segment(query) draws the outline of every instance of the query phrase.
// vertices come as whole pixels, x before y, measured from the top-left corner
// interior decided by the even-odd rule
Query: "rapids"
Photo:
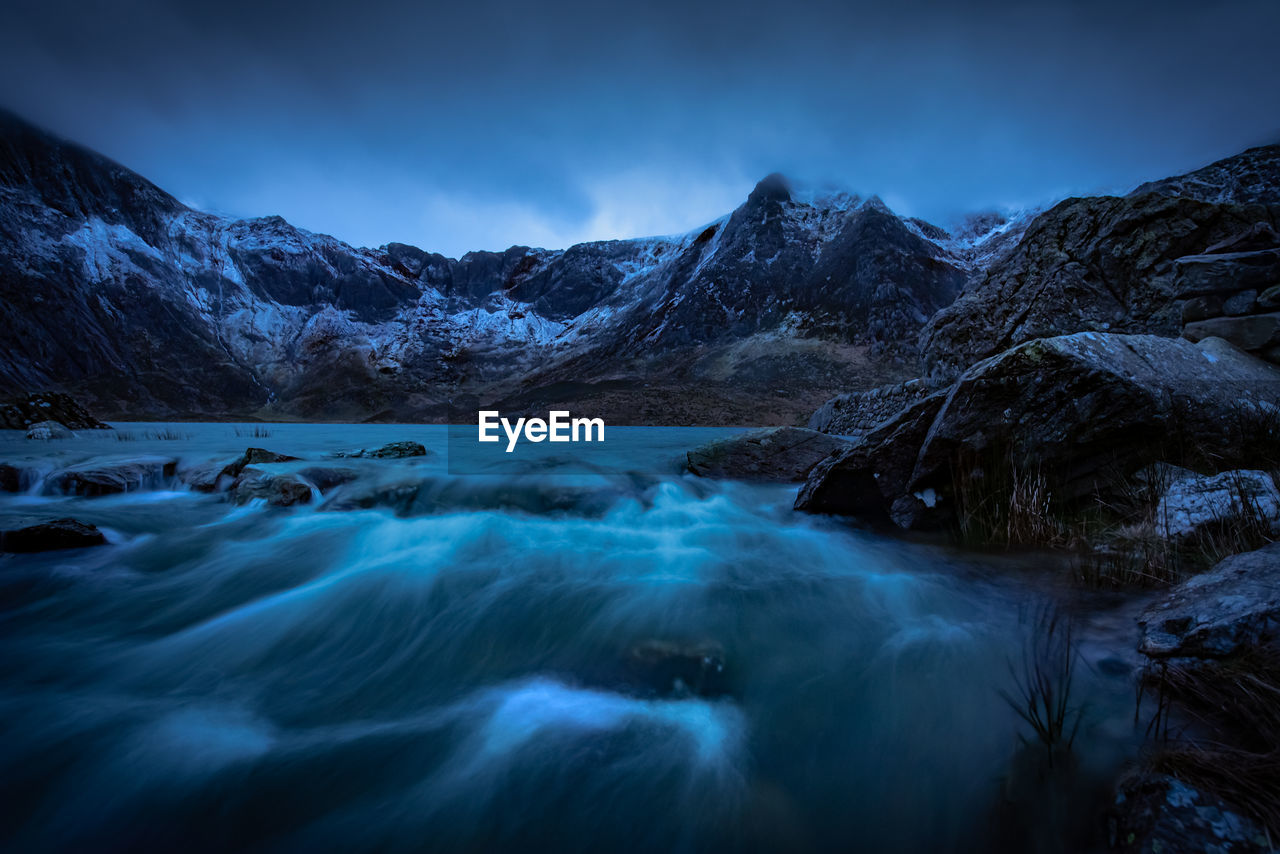
[[[842,521],[794,514],[795,487],[705,482],[679,472],[682,451],[728,430],[609,427],[609,459],[569,475],[545,464],[537,474],[451,473],[443,428],[384,425],[272,425],[257,438],[226,424],[116,425],[119,431],[46,444],[0,435],[0,460],[32,471],[23,494],[0,494],[0,528],[68,516],[99,526],[111,544],[86,550],[0,557],[0,846],[19,851],[708,851],[870,851],[1085,850],[1104,847],[1098,816],[1108,783],[1139,742],[1133,723],[1133,605],[1064,588],[1040,558],[985,557],[878,535]],[[261,446],[319,463],[329,451],[419,440],[435,453],[425,458],[351,461],[361,476],[302,507],[233,506],[222,495],[191,492],[176,478],[123,494],[91,498],[43,494],[43,475],[83,459],[164,455],[191,465]],[[1030,734],[1003,698],[1037,610],[1049,598],[1075,615],[1081,645],[1072,698],[1085,711],[1072,760],[1046,772]],[[637,667],[637,649],[712,651],[724,667],[714,692]],[[377,483],[431,483],[409,504],[340,501]]]

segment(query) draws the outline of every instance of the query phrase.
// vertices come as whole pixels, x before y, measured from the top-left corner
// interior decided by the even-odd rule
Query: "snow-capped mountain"
[[[278,217],[238,220],[190,209],[140,176],[105,158],[6,115],[0,118],[0,314],[6,331],[0,394],[41,387],[72,391],[106,414],[199,417],[242,415],[347,419],[444,417],[449,402],[534,395],[543,388],[615,395],[629,383],[657,400],[668,381],[687,386],[706,402],[721,392],[758,392],[765,386],[812,387],[814,397],[899,370],[890,355],[904,351],[927,318],[955,297],[973,265],[938,228],[897,217],[882,202],[839,193],[795,195],[780,175],[765,178],[736,211],[686,235],[580,244],[559,251],[519,247],[451,259],[401,243],[366,250],[294,227]],[[644,415],[623,405],[622,417]]]

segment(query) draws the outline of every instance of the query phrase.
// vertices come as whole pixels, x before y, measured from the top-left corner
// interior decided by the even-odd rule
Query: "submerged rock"
[[[80,548],[106,544],[106,538],[95,526],[82,523],[74,519],[67,518],[9,531],[0,531],[0,551],[15,553],[29,553]]]
[[[109,461],[85,463],[67,468],[53,474],[46,480],[44,491],[48,494],[70,494],[90,497],[135,491],[140,489],[157,487],[175,476],[178,461],[171,458],[150,456],[120,461]]]
[[[1190,540],[1201,534],[1226,525],[1261,524],[1272,530],[1280,523],[1280,492],[1268,472],[1254,470],[1226,471],[1210,477],[1189,472],[1170,483],[1160,500],[1156,515],[1158,532],[1167,539]]]
[[[830,454],[847,446],[847,441],[813,430],[791,427],[777,427],[758,430],[709,443],[687,453],[687,464],[690,471],[702,477],[729,478],[745,480],[791,482],[803,480],[815,465]]]
[[[688,696],[715,697],[728,693],[724,649],[715,642],[683,643],[661,640],[650,640],[635,645],[627,653],[627,665],[631,675],[650,691],[661,696],[684,697]]]
[[[368,458],[391,459],[405,458],[428,455],[427,451],[422,444],[410,441],[403,441],[390,443],[376,449],[363,449],[346,452],[338,452],[332,455],[337,458]]]
[[[69,439],[75,437],[75,433],[62,424],[55,421],[42,421],[32,425],[26,434],[26,439],[37,440]]]
[[[339,486],[352,482],[358,478],[358,472],[347,468],[319,466],[311,466],[298,471],[298,476],[313,485],[324,494]]]
[[[1228,557],[1212,569],[1175,587],[1166,598],[1148,608],[1139,619],[1142,635],[1139,650],[1149,657],[1196,657],[1219,658],[1280,640],[1280,542],[1254,551]]]
[[[1035,468],[1052,484],[1056,500],[1071,502],[1111,489],[1119,479],[1149,463],[1193,453],[1227,464],[1246,462],[1241,438],[1222,426],[1239,419],[1242,408],[1264,406],[1280,396],[1280,370],[1212,338],[1198,346],[1184,340],[1152,336],[1081,333],[1025,343],[971,367],[948,389],[921,400],[853,446],[815,466],[798,497],[796,509],[813,512],[885,514],[903,528],[933,527],[955,517],[955,485],[981,483],[1001,461]]]

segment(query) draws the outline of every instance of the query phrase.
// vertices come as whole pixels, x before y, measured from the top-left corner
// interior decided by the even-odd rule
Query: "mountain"
[[[236,219],[193,210],[142,177],[108,159],[5,114],[0,115],[0,317],[3,327],[0,396],[44,388],[70,392],[108,417],[434,420],[481,401],[520,408],[574,403],[621,421],[793,420],[837,389],[868,386],[913,372],[915,336],[927,319],[956,296],[976,265],[969,251],[929,224],[896,216],[878,199],[839,194],[800,194],[776,174],[763,179],[735,212],[683,236],[584,243],[560,251],[518,247],[453,259],[400,243],[367,250],[294,227],[279,217]]]
[[[1180,335],[1187,321],[1197,319],[1188,312],[1188,299],[1204,296],[1234,298],[1240,307],[1223,312],[1221,304],[1210,313],[1252,317],[1268,308],[1258,300],[1268,285],[1280,284],[1280,257],[1273,237],[1280,228],[1280,144],[1252,149],[1188,174],[1142,185],[1127,195],[1067,199],[1032,219],[1018,238],[976,274],[959,298],[934,316],[923,329],[920,348],[931,373],[950,377],[981,359],[1034,339],[1086,331]],[[1254,347],[1257,336],[1214,331],[1248,349],[1265,350],[1267,340]],[[1217,282],[1201,282],[1205,266],[1211,266]],[[1266,321],[1248,320],[1253,328]]]

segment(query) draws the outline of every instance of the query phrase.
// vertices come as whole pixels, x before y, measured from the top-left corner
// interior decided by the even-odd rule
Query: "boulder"
[[[830,454],[848,445],[847,441],[814,430],[792,427],[777,427],[762,429],[715,441],[687,453],[687,468],[697,476],[759,481],[790,482],[803,481],[815,464]]]
[[[1132,775],[1121,782],[1108,820],[1112,849],[1139,854],[1252,854],[1263,854],[1272,850],[1263,828],[1219,799],[1169,775],[1145,773]]]
[[[243,504],[256,499],[265,500],[269,505],[282,507],[308,503],[312,500],[312,486],[293,474],[274,474],[247,466],[237,477],[230,490],[231,499],[237,504]]]
[[[1275,643],[1280,637],[1280,542],[1254,551],[1227,557],[1211,570],[1178,585],[1165,598],[1146,609],[1138,620],[1141,631],[1140,652],[1152,658],[1183,657],[1218,658],[1229,656],[1249,648]]]
[[[812,414],[807,425],[812,430],[849,437],[859,437],[887,422],[905,408],[938,390],[941,384],[924,379],[913,379],[902,383],[874,388],[866,391],[841,394],[827,401]]]
[[[1208,476],[1188,472],[1172,480],[1161,497],[1156,512],[1157,530],[1164,537],[1174,540],[1191,540],[1202,534],[1225,525],[1241,524],[1246,520],[1257,522],[1274,529],[1280,522],[1280,492],[1268,472],[1253,470],[1235,470]]]
[[[146,456],[116,461],[98,461],[77,465],[61,470],[46,478],[45,493],[96,496],[136,491],[145,488],[156,488],[176,475],[177,463],[174,459],[156,456]]]
[[[338,452],[332,455],[337,458],[368,458],[391,459],[425,456],[428,452],[422,444],[410,441],[401,441],[387,444],[377,449],[363,449],[346,452]]]
[[[95,418],[69,395],[48,392],[30,394],[23,398],[0,404],[0,427],[11,429],[27,429],[41,422],[54,421],[72,430],[107,429],[111,427]]]
[[[284,462],[297,461],[297,457],[281,454],[260,448],[250,447],[236,460],[228,464],[222,469],[221,473],[236,479],[247,466]]]
[[[80,548],[106,544],[107,540],[96,527],[67,518],[9,531],[0,531],[0,552],[29,553]]]
[[[904,528],[933,527],[955,517],[955,484],[980,482],[997,456],[1014,464],[1036,467],[1054,487],[1056,499],[1069,503],[1111,488],[1117,480],[1150,463],[1195,452],[1227,465],[1241,461],[1240,439],[1222,428],[1246,408],[1280,398],[1280,370],[1212,338],[1198,346],[1184,340],[1152,336],[1080,333],[1025,343],[971,367],[949,388],[919,401],[851,447],[815,466],[797,498],[796,509],[813,512],[885,515]]]
[[[232,481],[232,476],[223,474],[230,465],[220,462],[207,462],[184,470],[179,473],[180,480],[195,492],[216,492],[220,486],[225,488]]]
[[[1211,336],[1223,339],[1244,350],[1252,351],[1261,350],[1280,343],[1280,311],[1264,314],[1213,318],[1191,322],[1185,325],[1182,333],[1185,338],[1194,342],[1199,341]]]
[[[44,421],[33,424],[26,433],[26,439],[38,440],[69,439],[76,435],[64,425],[55,421]]]

